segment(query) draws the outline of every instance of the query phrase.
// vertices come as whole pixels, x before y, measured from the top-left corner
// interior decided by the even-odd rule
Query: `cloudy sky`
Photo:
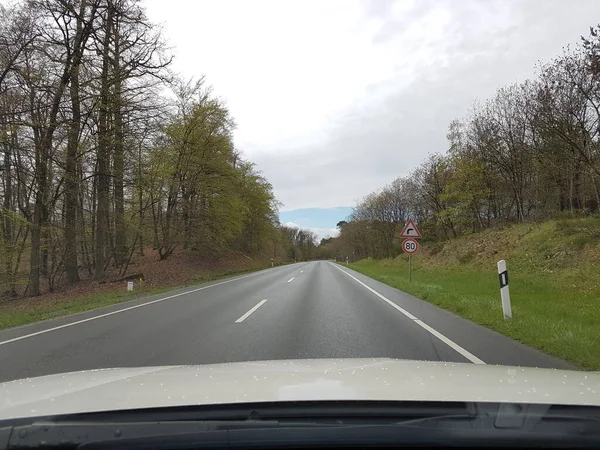
[[[321,236],[334,232],[335,224],[359,198],[413,169],[429,153],[446,151],[446,129],[451,120],[465,115],[474,100],[489,98],[498,87],[531,77],[539,60],[546,61],[559,54],[565,45],[576,43],[600,18],[600,0],[293,0],[144,0],[151,20],[164,26],[165,34],[176,55],[174,69],[188,77],[205,74],[215,93],[226,101],[238,125],[235,137],[236,146],[266,174],[283,206],[282,221],[297,223],[292,217],[302,217],[304,226],[317,229]]]

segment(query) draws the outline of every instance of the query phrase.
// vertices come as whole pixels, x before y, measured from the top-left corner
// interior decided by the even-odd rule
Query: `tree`
[[[64,229],[65,251],[65,269],[68,280],[72,283],[79,281],[77,249],[77,231],[78,187],[77,164],[82,118],[80,92],[80,72],[86,46],[96,19],[99,4],[99,0],[82,0],[79,5],[79,9],[75,10],[75,4],[66,4],[65,14],[69,17],[74,25],[74,33],[73,38],[69,40],[69,33],[63,33],[66,39],[65,46],[73,55],[69,75],[70,88],[69,93],[71,105],[71,120],[69,125],[66,155],[65,180],[65,225]]]
[[[178,247],[205,253],[233,250],[251,253],[274,252],[280,235],[276,215],[277,204],[269,182],[234,148],[232,135],[235,124],[225,104],[213,95],[202,79],[188,84],[178,81],[165,71],[171,60],[162,41],[160,28],[151,25],[137,0],[34,0],[18,3],[12,10],[0,7],[0,79],[1,213],[0,281],[5,295],[36,294],[59,287],[64,280],[74,284],[82,275],[102,281],[116,273],[124,274],[135,252],[144,253],[146,243],[152,241],[164,260]],[[23,282],[19,269],[29,249],[29,281]],[[177,100],[157,94],[170,86],[177,92]]]
[[[481,104],[475,103],[467,116],[450,123],[447,136],[449,147],[448,153],[431,155],[416,169],[407,176],[399,178],[390,185],[365,196],[355,207],[349,221],[340,227],[340,237],[322,244],[328,248],[322,251],[339,255],[356,253],[362,257],[391,257],[401,252],[394,237],[398,225],[409,217],[417,221],[426,236],[448,239],[499,224],[544,219],[560,211],[576,213],[593,213],[599,211],[600,199],[600,26],[591,29],[590,36],[574,49],[567,49],[563,54],[546,64],[541,65],[536,79],[498,89],[493,97]]]

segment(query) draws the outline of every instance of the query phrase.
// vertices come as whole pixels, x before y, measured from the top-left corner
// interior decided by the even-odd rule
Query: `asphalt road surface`
[[[0,331],[0,381],[64,372],[98,368],[216,363],[255,360],[310,358],[387,357],[406,359],[531,366],[569,369],[574,367],[563,361],[540,352],[342,266],[329,262],[319,261],[293,264],[129,302],[66,317]]]

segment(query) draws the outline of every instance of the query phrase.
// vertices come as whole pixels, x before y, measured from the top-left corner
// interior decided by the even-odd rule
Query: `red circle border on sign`
[[[405,239],[402,243],[402,248],[404,252],[405,253],[410,254],[414,254],[418,252],[419,250],[419,243],[415,239],[409,238],[407,239]],[[407,251],[405,247],[406,243],[408,243],[409,242],[414,242],[416,246],[414,251]]]

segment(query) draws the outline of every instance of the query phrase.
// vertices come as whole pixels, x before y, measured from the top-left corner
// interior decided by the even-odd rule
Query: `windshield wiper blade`
[[[526,405],[482,403],[372,402],[339,401],[335,402],[286,402],[178,407],[76,414],[17,421],[11,424],[5,422],[0,425],[13,425],[4,430],[0,429],[0,449],[61,448],[132,446],[169,448],[167,442],[177,446],[215,446],[224,447],[246,443],[256,443],[261,439],[270,443],[311,442],[318,441],[323,445],[328,444],[321,439],[330,439],[338,445],[340,439],[350,446],[353,438],[367,445],[389,442],[401,443],[412,442],[422,445],[439,445],[443,437],[467,445],[496,443],[504,445],[542,443],[547,446],[598,443],[600,432],[598,408],[578,410],[573,408],[566,409],[549,405]]]
[[[447,415],[477,415],[476,407],[473,403],[449,402],[345,401],[290,401],[288,402],[273,402],[209,405],[197,405],[97,412],[64,415],[42,418],[54,423],[67,422],[116,422],[169,421],[218,421],[270,420],[307,419],[311,420],[324,419],[340,419],[347,420],[353,418],[363,419],[367,418],[397,420],[417,419]]]
[[[422,428],[419,420],[396,423],[364,424],[302,423],[248,420],[244,421],[175,422],[111,423],[41,423],[12,429],[11,438],[1,450],[52,449],[70,450],[141,449],[167,450],[186,448],[282,448],[288,446],[303,448],[330,446],[374,446],[379,445],[449,447],[453,446],[524,447],[522,446],[598,448],[598,429],[594,434],[578,433],[562,433],[558,428],[552,433],[544,433],[514,429],[474,428],[467,422],[459,425]],[[449,417],[445,416],[439,419],[446,425]],[[435,424],[435,420],[421,419],[431,425]]]

